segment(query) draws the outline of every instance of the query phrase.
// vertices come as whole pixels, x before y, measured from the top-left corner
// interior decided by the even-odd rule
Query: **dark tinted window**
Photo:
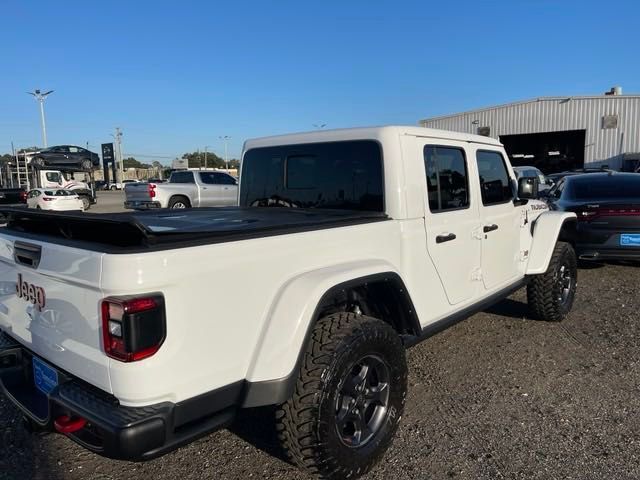
[[[381,149],[376,141],[364,140],[256,148],[248,151],[243,158],[241,191],[240,198],[241,206],[291,206],[307,208],[325,208],[374,211],[383,211],[383,175]]]
[[[477,160],[483,204],[488,205],[503,203],[512,200],[513,194],[511,183],[503,157],[499,152],[487,151],[477,151]]]
[[[181,172],[173,172],[170,178],[170,183],[194,183],[194,181],[193,172],[189,171],[185,171]]]
[[[584,176],[571,178],[567,180],[567,193],[569,198],[576,200],[610,200],[621,199],[640,198],[640,175],[635,174],[621,175],[607,175],[605,176],[590,174]]]
[[[237,183],[234,177],[224,173],[220,173],[216,172],[214,174],[217,183],[225,185],[236,185]]]
[[[465,156],[462,149],[450,147],[424,146],[424,158],[427,181],[429,208],[433,212],[469,207],[468,178]]]
[[[229,185],[235,185],[236,183],[234,178],[224,173],[214,172],[201,172],[199,173],[202,183],[208,184]]]

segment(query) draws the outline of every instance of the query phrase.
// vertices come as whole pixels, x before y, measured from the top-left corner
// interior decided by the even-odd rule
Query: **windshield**
[[[384,211],[382,151],[378,143],[371,140],[336,142],[277,146],[252,149],[245,153],[242,165],[240,206],[270,206],[373,211]]]
[[[610,200],[635,198],[640,199],[640,175],[632,174],[625,174],[623,175],[609,175],[601,176],[589,175],[582,177],[574,177],[570,183],[569,189],[570,197],[575,200]]]

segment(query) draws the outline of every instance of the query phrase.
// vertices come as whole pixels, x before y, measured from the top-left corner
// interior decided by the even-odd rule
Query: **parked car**
[[[43,149],[30,155],[30,164],[39,167],[74,166],[87,170],[100,166],[100,159],[99,155],[84,148],[70,145],[62,145],[60,146],[55,146]]]
[[[128,184],[139,183],[143,183],[139,180],[133,179],[127,179],[121,182],[110,182],[107,189],[110,190],[123,190],[126,185]]]
[[[585,174],[564,177],[550,190],[546,200],[551,210],[577,213],[577,228],[573,240],[579,258],[585,260],[628,259],[640,259],[640,175],[633,173],[623,173],[610,172]]]
[[[83,211],[84,207],[82,199],[77,194],[70,190],[60,188],[54,189],[37,188],[29,191],[27,195],[26,203],[28,208],[32,208],[45,210],[62,211],[69,211],[76,210]]]
[[[0,205],[17,205],[26,203],[26,191],[22,188],[7,188],[5,189],[0,189]]]
[[[196,171],[185,170],[172,172],[169,182],[160,184],[152,183],[128,184],[125,189],[126,198],[124,208],[133,209],[167,208],[178,209],[197,207],[226,206],[237,205],[238,183],[236,179],[227,173],[215,171]]]
[[[142,460],[156,457],[231,423],[238,409],[275,405],[278,436],[293,463],[323,478],[353,479],[369,471],[389,446],[402,418],[408,387],[405,349],[527,286],[527,299],[536,318],[560,322],[571,310],[576,290],[576,258],[571,245],[563,241],[575,221],[574,213],[552,212],[536,196],[536,179],[522,178],[513,190],[514,175],[503,147],[492,138],[416,127],[381,127],[315,132],[249,140],[244,144],[239,207],[89,216],[43,216],[7,209],[8,223],[0,232],[2,263],[0,283],[9,286],[0,301],[0,385],[33,426],[46,431],[56,430],[95,452],[113,458]],[[203,181],[204,172],[184,171],[179,180]]]
[[[610,170],[607,165],[605,165],[601,167],[590,167],[555,173],[550,174],[546,176],[548,180],[549,179],[555,184],[561,179],[567,176],[574,176],[583,174],[602,173],[611,172],[614,170]]]
[[[513,167],[513,169],[517,179],[524,178],[537,178],[539,183],[539,193],[550,189],[554,182],[550,179],[545,176],[540,170],[535,167],[531,166],[516,166],[518,167]]]

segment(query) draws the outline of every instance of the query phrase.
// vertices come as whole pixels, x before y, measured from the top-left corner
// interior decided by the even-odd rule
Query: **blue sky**
[[[145,161],[162,160],[206,146],[221,155],[224,147],[218,137],[230,134],[229,156],[238,156],[245,138],[313,129],[313,124],[326,123],[328,128],[386,124],[414,124],[421,118],[545,95],[599,94],[614,85],[621,85],[626,93],[640,93],[640,65],[638,61],[640,2],[550,1],[450,1],[446,2],[351,0],[247,2],[187,1],[49,1],[5,0],[1,1],[0,56],[3,66],[0,78],[0,153],[9,152],[12,139],[17,146],[41,144],[37,104],[26,92],[35,88],[56,90],[46,102],[48,144],[89,144],[96,152],[117,125],[123,129],[123,151]]]

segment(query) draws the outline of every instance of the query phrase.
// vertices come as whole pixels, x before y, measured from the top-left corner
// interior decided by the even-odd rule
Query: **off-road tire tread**
[[[565,255],[569,255],[573,257],[573,264],[577,266],[577,261],[575,253],[572,246],[568,243],[558,241],[555,246],[547,271],[543,274],[539,275],[535,275],[527,285],[527,298],[528,304],[534,316],[538,319],[553,322],[560,322],[567,314],[562,311],[557,301],[554,297],[554,275],[559,263]]]
[[[276,426],[278,437],[285,454],[293,464],[320,478],[329,479],[355,478],[367,472],[391,443],[392,437],[383,445],[378,456],[374,456],[368,466],[357,471],[340,468],[327,453],[322,444],[317,444],[314,428],[318,422],[316,415],[321,397],[322,375],[340,355],[342,351],[349,349],[351,344],[350,339],[356,340],[360,335],[373,336],[381,336],[388,342],[401,342],[396,331],[383,321],[370,317],[343,312],[330,315],[319,320],[314,327],[302,363],[292,398],[283,404],[279,405],[276,411]],[[406,373],[406,361],[403,355],[404,368]]]

